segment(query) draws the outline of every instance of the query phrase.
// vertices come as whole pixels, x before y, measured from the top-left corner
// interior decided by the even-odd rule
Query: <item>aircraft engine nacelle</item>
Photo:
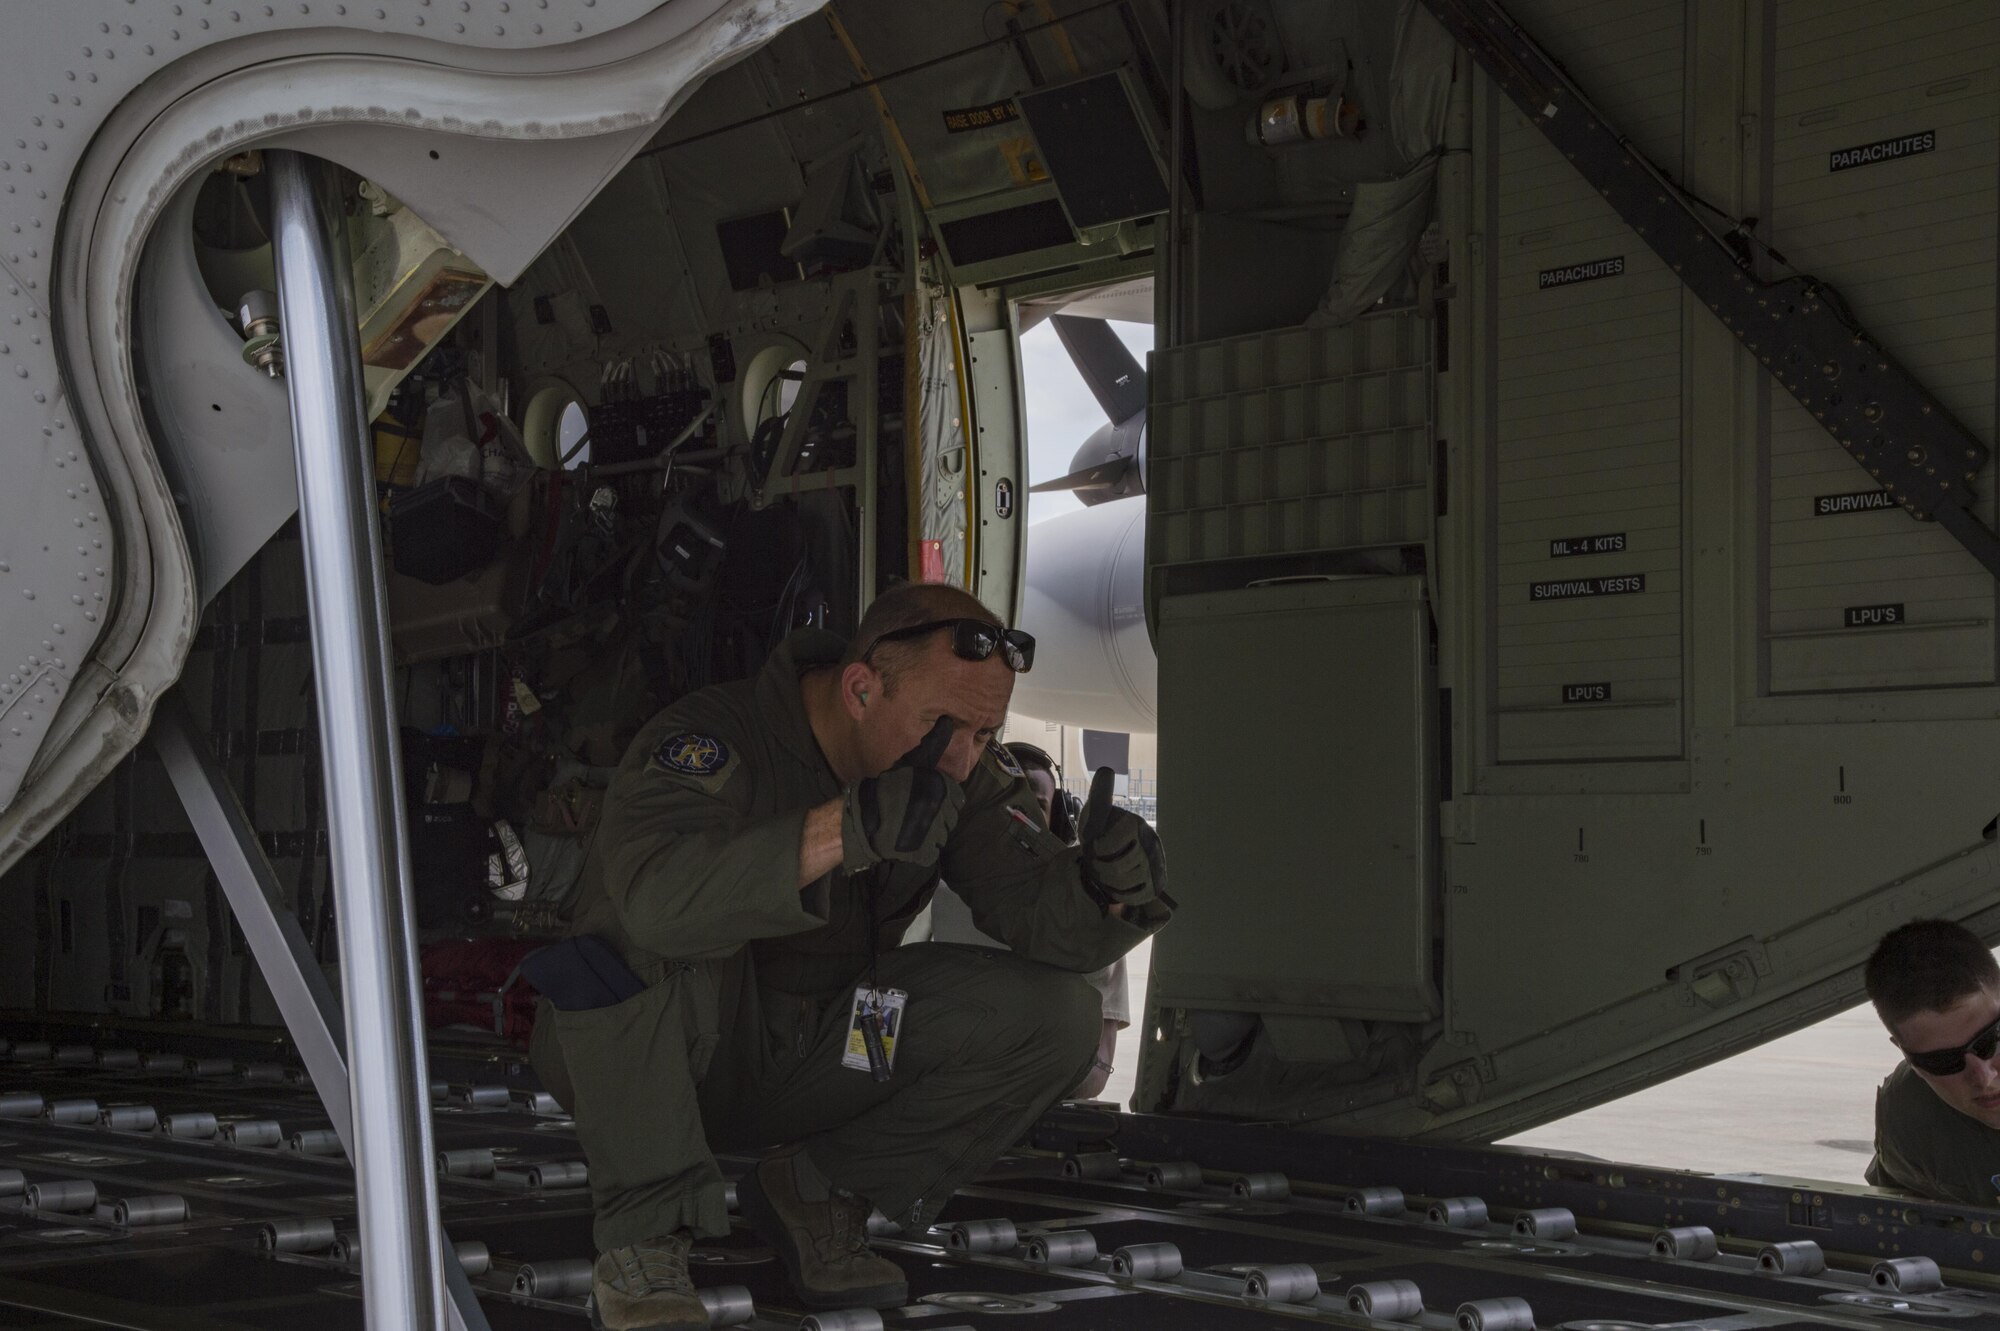
[[[1145,498],[1140,496],[1092,506],[1032,525],[1027,538],[1025,591],[1020,626],[1038,639],[1034,669],[1018,679],[1012,706],[1024,716],[1097,730],[1151,733],[1157,732],[1157,662],[1144,617]]]

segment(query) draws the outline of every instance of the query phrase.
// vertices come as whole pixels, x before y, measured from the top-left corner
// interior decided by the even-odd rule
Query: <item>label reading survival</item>
[[[1538,602],[1553,600],[1641,593],[1645,592],[1645,574],[1624,575],[1530,583],[1530,601]]]
[[[1626,534],[1621,532],[1553,539],[1549,542],[1549,554],[1551,558],[1571,557],[1583,555],[1621,552],[1626,549]]]
[[[1872,490],[1814,497],[1813,515],[1819,517],[1840,515],[1857,512],[1897,508],[1897,502],[1887,489]]]

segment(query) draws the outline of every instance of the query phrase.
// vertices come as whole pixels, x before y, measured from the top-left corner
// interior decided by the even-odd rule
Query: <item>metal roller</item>
[[[222,1057],[204,1057],[184,1060],[184,1071],[189,1075],[201,1077],[237,1076],[237,1066],[233,1059]]]
[[[42,1115],[45,1105],[41,1094],[31,1092],[12,1092],[0,1095],[0,1118],[30,1118]]]
[[[865,1224],[866,1233],[870,1237],[879,1237],[901,1235],[902,1229],[900,1224],[887,1218],[878,1210],[872,1210]],[[732,1203],[731,1210],[736,1209]]]
[[[60,1066],[93,1066],[96,1062],[96,1051],[91,1045],[77,1044],[57,1046],[53,1052],[53,1061]]]
[[[1115,1152],[1085,1152],[1066,1157],[1061,1164],[1064,1178],[1108,1180],[1121,1178],[1123,1164]]]
[[[725,1207],[728,1212],[735,1213],[739,1208],[739,1199],[738,1184],[735,1180],[724,1183],[724,1197]],[[879,1213],[872,1213],[870,1219],[870,1226],[869,1233],[874,1235],[873,1223]]]
[[[1534,1311],[1526,1300],[1518,1297],[1501,1297],[1489,1299],[1469,1301],[1460,1305],[1455,1315],[1455,1321],[1459,1331],[1532,1331],[1535,1325]]]
[[[1517,1235],[1544,1241],[1557,1241],[1575,1237],[1577,1233],[1577,1223],[1573,1213],[1565,1208],[1538,1208],[1519,1213],[1515,1218],[1513,1228]]]
[[[138,1070],[141,1066],[141,1057],[136,1049],[109,1049],[100,1051],[96,1055],[97,1066],[102,1070],[121,1071]]]
[[[184,1073],[188,1071],[189,1061],[184,1055],[165,1053],[150,1053],[142,1056],[140,1065],[144,1071],[151,1073]]]
[[[1812,1241],[1792,1241],[1768,1245],[1758,1252],[1758,1271],[1769,1275],[1795,1277],[1816,1275],[1825,1271],[1826,1264],[1823,1252],[1818,1244]]]
[[[1401,1215],[1407,1210],[1407,1202],[1402,1190],[1392,1187],[1365,1187],[1349,1195],[1346,1201],[1346,1209],[1351,1213],[1385,1216]]]
[[[1689,1260],[1710,1260],[1719,1254],[1719,1243],[1713,1230],[1705,1226],[1670,1227],[1656,1234],[1652,1242],[1654,1256]]]
[[[220,1128],[214,1113],[202,1112],[169,1114],[161,1120],[161,1129],[166,1135],[184,1139],[207,1140],[216,1137]]]
[[[261,1084],[280,1084],[286,1080],[286,1069],[280,1064],[264,1062],[241,1065],[240,1076],[243,1081]]]
[[[263,1224],[259,1234],[259,1247],[268,1252],[298,1253],[323,1251],[333,1245],[337,1236],[334,1223],[329,1217],[283,1218]]]
[[[836,1311],[815,1313],[805,1317],[799,1325],[799,1331],[883,1331],[884,1323],[879,1311],[871,1309],[848,1309]]]
[[[456,1098],[466,1105],[476,1107],[493,1107],[506,1108],[511,1102],[511,1093],[508,1087],[501,1085],[473,1085],[465,1088]]]
[[[523,1264],[518,1270],[513,1288],[514,1294],[547,1299],[559,1298],[588,1293],[592,1286],[593,1261],[586,1258],[570,1258]]]
[[[14,1169],[0,1169],[0,1196],[19,1196],[24,1192],[26,1185],[25,1177],[22,1171]]]
[[[1254,1267],[1245,1274],[1244,1293],[1248,1298],[1278,1303],[1304,1303],[1313,1301],[1320,1293],[1320,1282],[1317,1270],[1309,1264],[1282,1264]]]
[[[532,1114],[544,1116],[559,1116],[564,1112],[552,1094],[546,1091],[514,1092],[516,1106]]]
[[[582,1187],[588,1185],[588,1168],[586,1162],[574,1161],[558,1161],[530,1165],[526,1171],[530,1187],[536,1189]]]
[[[448,1081],[434,1080],[428,1083],[428,1096],[431,1102],[436,1103],[449,1099],[450,1087]]]
[[[440,1174],[455,1177],[491,1178],[497,1169],[493,1150],[481,1148],[443,1151],[438,1154],[436,1165]]]
[[[49,1061],[53,1056],[52,1046],[48,1042],[38,1041],[27,1041],[14,1044],[10,1053],[12,1060],[21,1063],[36,1063]]]
[[[185,1199],[177,1195],[155,1195],[121,1199],[111,1204],[111,1218],[114,1224],[124,1227],[179,1224],[187,1221],[189,1209]]]
[[[1350,1311],[1375,1320],[1392,1321],[1414,1320],[1423,1313],[1423,1301],[1420,1288],[1414,1281],[1403,1279],[1359,1283],[1348,1290],[1347,1303]]]
[[[221,1124],[219,1134],[225,1142],[240,1148],[272,1148],[280,1146],[283,1141],[283,1133],[280,1123],[268,1120],[247,1120]]]
[[[360,1235],[357,1231],[342,1231],[337,1234],[334,1241],[327,1250],[327,1256],[332,1260],[349,1268],[358,1270],[361,1264],[363,1251]]]
[[[1252,1200],[1279,1200],[1289,1198],[1291,1194],[1289,1179],[1286,1175],[1276,1172],[1253,1173],[1240,1177],[1233,1182],[1232,1191],[1236,1196]]]
[[[1098,1249],[1094,1236],[1086,1231],[1072,1230],[1041,1234],[1030,1239],[1028,1246],[1028,1259],[1034,1263],[1051,1266],[1068,1267],[1088,1265],[1098,1258]]]
[[[469,1277],[476,1277],[484,1275],[491,1269],[491,1257],[489,1247],[484,1243],[473,1240],[454,1243],[455,1254],[462,1268]]]
[[[51,1123],[72,1125],[87,1124],[96,1125],[101,1109],[95,1100],[78,1098],[49,1101],[45,1112]]]
[[[1017,1231],[1013,1221],[1003,1218],[965,1221],[952,1224],[947,1230],[947,1246],[952,1251],[970,1253],[993,1253],[1010,1251],[1020,1245]]]
[[[1876,1263],[1871,1270],[1871,1283],[1875,1288],[1902,1294],[1919,1294],[1940,1291],[1944,1285],[1940,1269],[1933,1259],[1926,1257],[1915,1257],[1883,1260]]]
[[[338,1155],[342,1153],[342,1147],[337,1133],[331,1129],[310,1129],[294,1133],[289,1140],[289,1149],[308,1155]]]
[[[1112,1274],[1129,1279],[1169,1280],[1181,1274],[1184,1268],[1181,1253],[1175,1245],[1168,1243],[1149,1243],[1121,1247],[1115,1251],[1111,1260]]]
[[[1488,1210],[1483,1200],[1475,1197],[1442,1198],[1428,1208],[1427,1217],[1430,1223],[1455,1228],[1480,1228],[1488,1223]]]
[[[25,1185],[25,1203],[30,1210],[69,1213],[93,1210],[97,1201],[96,1185],[88,1180],[59,1180]]]
[[[108,1130],[128,1132],[150,1132],[159,1126],[159,1116],[154,1106],[138,1105],[105,1107],[100,1114],[99,1125]]]
[[[698,1289],[697,1295],[708,1313],[710,1326],[715,1327],[734,1325],[751,1321],[757,1315],[751,1293],[745,1286],[732,1285]]]
[[[1187,1162],[1173,1162],[1150,1165],[1147,1169],[1145,1177],[1147,1186],[1152,1188],[1184,1190],[1200,1187],[1204,1181],[1200,1165]]]

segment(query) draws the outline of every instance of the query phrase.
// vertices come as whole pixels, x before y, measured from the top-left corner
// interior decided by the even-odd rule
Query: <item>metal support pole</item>
[[[1179,346],[1184,339],[1185,232],[1186,222],[1185,160],[1187,132],[1184,89],[1186,30],[1186,0],[1168,0],[1170,43],[1169,134],[1169,200],[1166,257],[1162,276],[1164,288],[1164,326],[1157,341],[1162,350]]]
[[[348,1070],[341,1033],[340,1004],[316,961],[295,915],[286,908],[278,881],[245,811],[177,689],[168,693],[157,707],[148,734],[179,797],[322,1102],[350,1160],[354,1154]],[[456,1331],[491,1331],[469,1280],[453,1255],[443,1264]],[[449,1236],[440,1234],[441,1250],[450,1251]]]
[[[354,1137],[350,1149],[356,1177],[365,1317],[371,1331],[438,1331],[447,1326],[423,1025],[408,886],[409,858],[400,805],[401,776],[390,674],[385,589],[350,264],[337,212],[330,210],[320,165],[287,150],[265,154],[295,450],[333,887],[336,894]]]

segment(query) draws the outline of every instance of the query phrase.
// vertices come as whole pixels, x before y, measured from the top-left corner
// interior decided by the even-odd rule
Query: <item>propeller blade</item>
[[[1131,469],[1131,459],[1121,456],[1030,487],[1030,493],[1041,493],[1115,487],[1122,481]]]
[[[1147,402],[1147,373],[1105,320],[1060,314],[1049,319],[1076,368],[1112,424],[1121,424],[1145,409]]]

